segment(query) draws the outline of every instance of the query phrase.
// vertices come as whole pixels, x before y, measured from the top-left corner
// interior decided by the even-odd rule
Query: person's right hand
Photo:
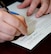
[[[12,39],[15,37],[16,33],[18,37],[20,34],[26,35],[27,33],[27,26],[25,22],[25,19],[24,18],[20,16],[12,15],[6,12],[1,10],[0,13],[0,43],[7,41],[13,40]]]

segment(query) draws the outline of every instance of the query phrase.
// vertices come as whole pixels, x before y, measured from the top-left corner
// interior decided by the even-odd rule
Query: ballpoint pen
[[[4,8],[8,13],[13,14],[19,15],[19,14],[9,10],[5,4],[2,2],[4,1],[0,1],[0,8]]]

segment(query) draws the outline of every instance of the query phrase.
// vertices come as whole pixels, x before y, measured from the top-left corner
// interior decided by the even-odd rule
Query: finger
[[[0,43],[6,42],[4,40],[0,39]]]
[[[4,8],[0,8],[0,11],[8,11]]]
[[[13,15],[11,15],[7,13],[8,14],[4,13],[8,16],[3,16],[6,18],[3,18],[4,21],[10,25],[14,27],[20,31],[21,33],[25,35],[26,33],[27,35],[27,27],[25,27],[23,23],[22,24],[21,20],[17,19],[19,18]]]
[[[0,21],[0,31],[1,31],[7,34],[12,36],[13,35],[14,36],[16,31],[17,30],[13,27],[2,21]]]
[[[17,30],[17,33],[16,31],[15,36],[20,36],[21,34],[21,32]]]
[[[40,0],[36,1],[38,0],[33,0],[28,10],[27,14],[28,16],[32,14],[37,6],[40,2]]]
[[[51,13],[51,0],[50,1],[49,8],[48,9],[46,13],[46,14]]]
[[[20,22],[20,26],[18,26],[18,34],[22,33],[24,35],[28,34],[27,33],[27,25],[25,21],[24,17],[20,16],[16,15],[18,16],[14,15],[14,16],[18,17],[17,18]]]
[[[19,15],[14,15],[17,16],[19,20],[23,23],[26,28],[27,26],[27,25],[24,17]]]
[[[40,17],[41,16],[47,11],[48,7],[48,5],[46,1],[44,2],[43,2],[41,7],[38,12],[37,11],[36,17]]]
[[[18,5],[18,8],[24,8],[28,6],[31,2],[31,0],[24,0],[24,2],[22,4]]]
[[[0,38],[2,42],[7,41],[13,40],[14,38],[14,36],[11,36],[2,32],[0,32]]]
[[[27,28],[27,25],[23,16],[17,15],[13,15],[17,17],[18,17],[19,20],[23,23],[26,28]],[[22,35],[20,34],[22,33],[18,30],[17,29],[16,36]]]

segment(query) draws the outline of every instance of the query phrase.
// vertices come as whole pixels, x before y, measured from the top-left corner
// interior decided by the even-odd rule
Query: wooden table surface
[[[31,51],[28,50],[24,48],[14,44],[10,42],[7,42],[0,44],[0,54],[51,54],[51,34],[49,34],[46,38],[37,45],[37,47],[36,47]]]

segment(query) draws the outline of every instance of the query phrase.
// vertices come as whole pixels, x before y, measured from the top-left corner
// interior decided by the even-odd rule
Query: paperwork
[[[44,38],[50,33],[51,33],[51,14],[45,15],[39,18],[37,18],[36,19],[35,14],[37,10],[34,12],[34,14],[28,17],[27,18],[26,13],[28,9],[28,8],[23,9],[19,9],[18,10],[17,5],[21,4],[18,2],[17,2],[13,3],[13,4],[8,6],[8,7],[10,10],[20,14],[21,15],[25,17],[27,24],[29,27],[28,28],[28,32],[30,35],[22,37],[21,37],[18,39],[14,41],[11,42],[14,43],[26,48],[30,50],[31,50]]]

